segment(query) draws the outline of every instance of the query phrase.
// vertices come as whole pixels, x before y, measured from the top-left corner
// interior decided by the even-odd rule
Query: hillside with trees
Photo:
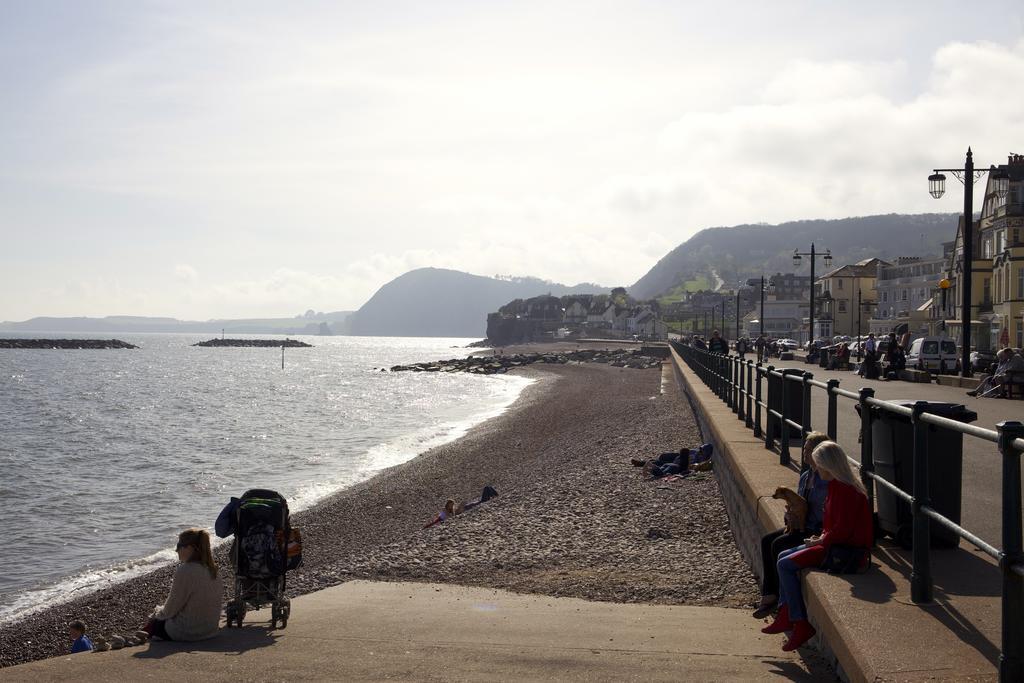
[[[757,224],[708,228],[702,230],[667,254],[630,288],[630,293],[639,298],[663,297],[662,302],[667,303],[685,292],[713,288],[717,276],[729,289],[742,280],[772,273],[793,271],[792,256],[794,250],[807,251],[813,242],[818,250],[830,249],[836,264],[854,263],[872,257],[891,259],[901,256],[937,256],[942,254],[941,244],[955,238],[959,214],[926,214],[910,215],[891,214],[831,220],[802,220],[775,225]],[[804,271],[808,269],[805,258]]]

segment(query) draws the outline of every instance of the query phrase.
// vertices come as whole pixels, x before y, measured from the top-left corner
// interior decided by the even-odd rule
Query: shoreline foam
[[[458,440],[473,428],[504,413],[511,408],[525,389],[536,380],[515,376],[490,377],[485,381],[498,381],[507,383],[512,387],[498,404],[461,420],[446,422],[428,429],[398,436],[369,448],[364,455],[373,462],[371,466],[340,479],[312,486],[289,499],[290,510],[294,514],[313,508],[319,503],[352,487],[373,478],[387,469],[407,462],[430,450]],[[115,588],[119,584],[171,565],[176,559],[175,553],[167,548],[145,556],[122,560],[101,568],[87,568],[50,583],[19,592],[9,604],[0,606],[0,628],[13,625],[27,617],[103,590]],[[212,525],[208,528],[216,548],[228,540],[215,538]]]

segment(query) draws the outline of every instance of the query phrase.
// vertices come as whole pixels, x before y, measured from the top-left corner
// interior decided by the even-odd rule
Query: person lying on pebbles
[[[477,500],[469,501],[456,505],[454,499],[448,499],[443,510],[431,521],[424,526],[423,529],[429,528],[444,521],[448,518],[462,513],[480,504],[485,502],[498,495],[497,491],[492,487],[488,485],[483,488],[481,496]]]

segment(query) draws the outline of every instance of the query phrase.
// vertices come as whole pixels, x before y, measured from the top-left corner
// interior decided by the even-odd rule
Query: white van
[[[935,373],[945,372],[949,373],[956,372],[958,368],[958,358],[956,344],[953,340],[947,337],[935,337],[931,336],[919,338],[913,341],[907,354],[906,363],[908,368],[923,370]]]

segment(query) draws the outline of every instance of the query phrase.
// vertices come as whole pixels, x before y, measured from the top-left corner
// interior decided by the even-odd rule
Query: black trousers
[[[762,595],[779,595],[779,579],[777,571],[777,562],[779,554],[785,550],[798,547],[803,544],[804,539],[812,535],[810,532],[801,531],[787,534],[784,530],[779,530],[761,537],[761,548],[763,567]]]

